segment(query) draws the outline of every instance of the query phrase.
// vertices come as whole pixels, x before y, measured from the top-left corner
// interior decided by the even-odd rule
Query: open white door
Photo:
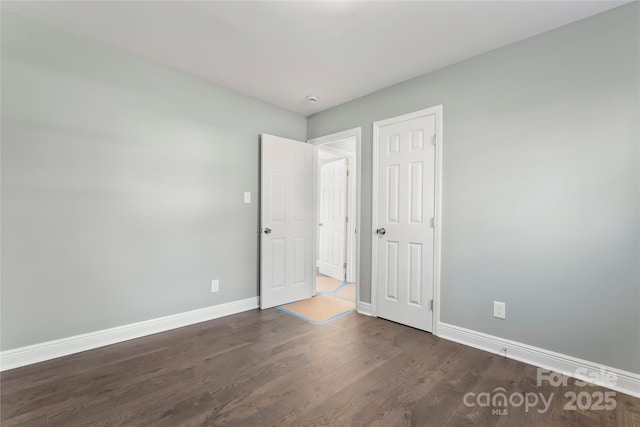
[[[320,273],[334,278],[343,281],[346,273],[345,262],[346,235],[347,199],[347,159],[341,159],[320,165],[320,205],[319,240],[319,259],[318,268]]]
[[[312,297],[314,265],[313,234],[315,229],[313,223],[313,153],[311,145],[301,142],[274,136],[263,134],[261,140],[261,184],[260,305],[263,309]]]

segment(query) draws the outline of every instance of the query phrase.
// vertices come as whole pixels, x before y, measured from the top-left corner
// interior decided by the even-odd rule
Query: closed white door
[[[320,273],[342,281],[345,277],[346,270],[345,263],[347,199],[347,159],[341,159],[321,165],[320,182],[320,220],[318,225],[319,229],[319,261],[318,268]]]
[[[435,214],[435,168],[436,114],[430,114],[409,119],[392,119],[376,124],[377,140],[377,168],[374,167],[374,178],[377,183],[377,206],[374,205],[375,234],[373,238],[375,247],[373,265],[377,291],[377,316],[427,331],[432,331],[433,325],[432,307],[434,274],[434,230],[432,226]]]
[[[313,241],[313,172],[312,146],[306,143],[264,134],[261,139],[261,223],[260,304],[263,309],[312,297],[314,260]]]

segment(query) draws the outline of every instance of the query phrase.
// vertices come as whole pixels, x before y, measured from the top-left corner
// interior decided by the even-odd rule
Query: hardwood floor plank
[[[1,425],[4,427],[48,427],[48,420],[46,416],[39,416],[33,417],[30,413],[22,416],[16,417],[9,421],[3,421]]]
[[[455,347],[441,340],[423,354],[429,354],[429,358],[423,358],[424,362],[421,366],[416,366],[407,378],[403,378],[394,385],[390,384],[381,392],[371,395],[366,406],[352,416],[352,424],[367,425],[391,423],[410,424],[416,418],[413,413],[413,408],[422,397],[436,389],[439,383],[446,375],[446,371],[442,366],[442,361],[452,354]],[[401,410],[394,412],[397,407]],[[424,355],[413,355],[419,357]]]
[[[127,360],[170,348],[174,339],[180,339],[184,346],[188,346],[190,341],[195,341],[205,338],[212,340],[235,333],[248,327],[259,325],[274,318],[275,313],[253,310],[215,320],[217,328],[211,328],[209,322],[204,322],[151,335],[100,348],[42,362],[23,368],[18,368],[0,373],[0,379],[3,389],[10,393],[14,386],[22,391],[25,381],[33,386],[80,374],[115,363],[119,363]],[[184,334],[185,327],[189,329],[189,335]],[[32,369],[37,366],[38,370]]]
[[[393,395],[394,391],[415,374],[417,370],[424,368],[424,358],[420,358],[413,352],[407,350],[419,345],[413,341],[397,340],[391,344],[395,346],[401,345],[405,346],[404,350],[397,354],[386,358],[381,366],[376,370],[375,375],[367,376],[330,396],[321,403],[304,414],[304,420],[312,425],[323,425],[330,421],[340,425],[350,425],[353,421],[353,415],[358,413],[366,407],[371,401],[375,401],[377,396],[383,396],[379,399],[384,399],[388,394]]]
[[[565,386],[555,387],[547,383],[537,384],[537,372],[535,367],[441,339],[424,332],[380,319],[352,314],[318,327],[278,310],[250,311],[5,372],[0,377],[0,418],[3,426],[261,426],[495,426],[640,426],[640,399],[616,393],[616,409],[608,411],[586,409],[566,410],[566,392],[600,393],[609,390],[593,386],[579,386],[569,378]],[[511,405],[502,413],[492,412],[497,408],[465,403],[465,394],[493,393],[500,388],[509,393],[534,393],[553,397],[545,411]]]

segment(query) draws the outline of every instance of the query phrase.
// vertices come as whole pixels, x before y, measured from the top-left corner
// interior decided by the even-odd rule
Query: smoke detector
[[[315,95],[308,95],[306,98],[307,102],[313,104],[317,103],[319,101],[319,97]]]

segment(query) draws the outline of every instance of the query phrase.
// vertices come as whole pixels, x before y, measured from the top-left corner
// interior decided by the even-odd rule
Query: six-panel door
[[[263,309],[299,300],[310,298],[312,294],[314,261],[313,244],[313,178],[312,145],[301,142],[264,134],[261,139],[261,215],[260,304]]]
[[[435,146],[436,124],[435,115],[431,114],[379,127],[378,146],[378,198],[377,215],[380,232],[376,234],[377,256],[374,266],[377,270],[377,316],[431,332],[433,324],[431,302],[433,295],[434,261],[434,229],[431,224],[435,214]]]

